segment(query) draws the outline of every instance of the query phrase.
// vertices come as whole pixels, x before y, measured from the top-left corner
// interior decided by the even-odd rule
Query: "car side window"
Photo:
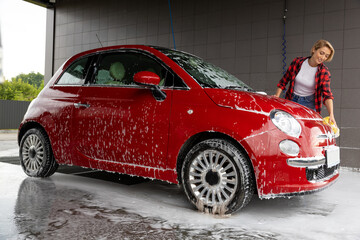
[[[128,86],[135,86],[136,84],[133,80],[133,76],[137,73],[143,71],[149,71],[157,74],[160,78],[160,82],[159,86],[172,86],[173,82],[172,77],[164,67],[158,62],[154,59],[150,57],[140,53],[130,52],[124,52],[122,53],[108,53],[101,56],[99,61],[97,67],[93,80],[93,84],[98,85]]]
[[[60,79],[58,80],[56,84],[59,85],[80,85],[84,84],[86,76],[88,63],[91,60],[87,57],[78,60],[71,64],[62,75]]]
[[[132,85],[132,80],[129,76],[129,67],[133,61],[132,62],[129,55],[125,53],[108,53],[110,54],[105,54],[101,56],[99,61],[97,67],[94,78],[94,84],[99,85]]]

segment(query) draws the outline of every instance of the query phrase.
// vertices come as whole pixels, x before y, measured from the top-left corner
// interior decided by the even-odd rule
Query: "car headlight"
[[[295,137],[299,137],[301,133],[301,126],[297,120],[292,116],[288,113],[280,110],[275,110],[270,113],[270,118],[274,125],[282,131],[290,136]]]

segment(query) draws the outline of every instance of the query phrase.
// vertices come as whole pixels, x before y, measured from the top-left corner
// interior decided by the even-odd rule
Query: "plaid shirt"
[[[330,82],[331,76],[329,71],[327,67],[323,63],[318,66],[317,71],[315,75],[315,107],[317,112],[320,113],[322,105],[321,99],[323,96],[323,100],[324,104],[327,99],[332,99],[334,98],[331,91],[330,86]],[[286,93],[285,98],[291,100],[294,91],[295,79],[296,76],[300,70],[303,62],[310,57],[298,57],[293,60],[289,67],[287,71],[282,78],[277,86],[283,90],[285,89],[290,80],[290,86]]]

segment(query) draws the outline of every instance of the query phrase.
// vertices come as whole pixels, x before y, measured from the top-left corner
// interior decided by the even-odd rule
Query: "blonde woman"
[[[289,82],[289,87],[284,98],[291,100],[307,107],[321,113],[322,99],[330,115],[330,121],[336,125],[333,109],[333,95],[330,88],[330,82],[331,76],[329,70],[324,64],[324,62],[331,62],[335,52],[333,47],[327,40],[318,40],[313,46],[310,51],[311,55],[310,57],[298,57],[293,60],[288,69],[277,86],[277,90],[275,96],[279,97],[281,93]]]

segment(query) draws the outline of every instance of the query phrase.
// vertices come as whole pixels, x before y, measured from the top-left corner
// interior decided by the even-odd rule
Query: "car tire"
[[[247,155],[240,150],[228,141],[220,139],[209,139],[201,142],[197,144],[190,150],[186,156],[182,166],[182,186],[189,200],[199,211],[208,213],[224,215],[225,214],[230,214],[246,206],[250,201],[255,190],[255,182],[249,161]]]
[[[34,128],[27,131],[21,139],[19,153],[20,151],[20,162],[22,167],[24,171],[28,176],[35,177],[48,177],[55,173],[58,167],[58,164],[55,159],[53,155],[51,146],[50,141],[47,135],[44,130]]]

